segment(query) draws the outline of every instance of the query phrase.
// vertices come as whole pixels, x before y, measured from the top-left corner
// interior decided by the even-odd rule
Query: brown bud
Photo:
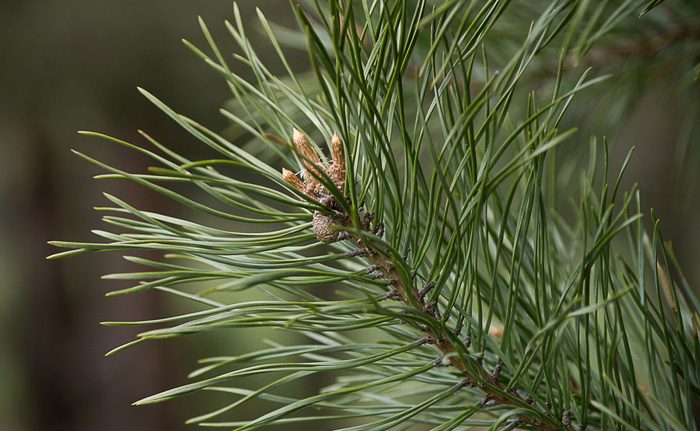
[[[337,224],[332,217],[319,211],[314,211],[313,218],[313,223],[312,225],[314,234],[322,243],[327,244],[335,242],[338,238],[339,232],[335,227]]]
[[[296,150],[302,157],[302,163],[305,168],[303,175],[306,182],[312,189],[316,189],[319,184],[314,175],[306,171],[311,171],[320,176],[319,172],[315,166],[321,162],[318,154],[308,141],[306,136],[295,128],[293,131],[293,140]]]
[[[346,164],[343,143],[336,131],[331,141],[331,149],[333,161],[333,165],[331,166],[329,174],[331,178],[341,192],[344,192],[345,179],[346,173]]]
[[[305,193],[305,186],[301,180],[291,171],[285,168],[282,169],[282,174],[284,181],[291,185],[298,190],[303,193]]]

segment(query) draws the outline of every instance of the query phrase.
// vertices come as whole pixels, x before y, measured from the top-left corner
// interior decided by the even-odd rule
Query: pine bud
[[[339,232],[336,228],[337,223],[335,221],[332,217],[319,211],[314,211],[312,223],[313,231],[315,235],[322,243],[327,244],[335,242],[338,238]]]
[[[284,181],[291,185],[298,190],[303,193],[305,193],[305,186],[303,182],[291,171],[285,168],[282,169],[282,174]]]
[[[331,141],[331,149],[333,161],[333,164],[330,169],[329,175],[341,192],[344,192],[345,179],[346,173],[346,164],[343,143],[337,133],[335,133]]]
[[[319,155],[310,144],[306,136],[295,128],[293,131],[293,140],[296,150],[302,157],[302,163],[305,167],[304,178],[307,184],[314,190],[319,184],[317,179],[314,176],[314,174],[320,176],[320,174],[316,167],[316,166],[320,161]],[[308,171],[315,173],[313,174],[306,171]]]

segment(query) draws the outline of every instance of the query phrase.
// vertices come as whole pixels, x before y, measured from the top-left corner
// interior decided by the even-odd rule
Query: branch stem
[[[522,408],[526,406],[533,409],[538,409],[533,405],[528,403],[515,391],[507,391],[505,386],[496,378],[482,367],[476,374],[460,359],[455,346],[448,335],[434,307],[425,302],[424,294],[411,285],[407,286],[403,283],[393,262],[374,250],[380,246],[375,244],[368,245],[360,236],[354,233],[349,233],[349,237],[362,249],[367,249],[366,255],[372,262],[372,267],[383,274],[388,283],[395,291],[392,296],[407,306],[432,316],[438,321],[440,328],[438,332],[427,326],[424,329],[429,340],[427,344],[432,344],[440,350],[443,356],[448,357],[452,365],[462,373],[473,385],[481,390],[493,401],[499,404]],[[541,418],[550,418],[543,420],[538,420],[523,414],[517,415],[522,424],[543,431],[569,430],[574,431],[571,425],[558,423],[545,411],[537,410]],[[373,233],[369,220],[363,222],[361,228],[368,233]],[[341,217],[342,224],[350,228],[350,217]]]

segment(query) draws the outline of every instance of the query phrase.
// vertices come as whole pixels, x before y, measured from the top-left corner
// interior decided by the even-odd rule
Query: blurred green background
[[[139,329],[100,327],[99,321],[140,319],[165,315],[168,307],[156,294],[105,298],[104,293],[118,287],[116,282],[99,280],[102,273],[117,272],[127,264],[117,255],[97,255],[54,261],[43,259],[55,251],[45,243],[49,239],[94,240],[88,230],[100,227],[99,214],[90,209],[107,203],[101,192],[108,191],[136,206],[177,215],[177,207],[126,182],[101,182],[90,180],[99,170],[70,153],[71,147],[121,167],[144,170],[144,161],[113,145],[77,135],[76,130],[97,131],[133,142],[143,142],[136,131],[141,128],[160,141],[192,155],[199,147],[135,90],[142,85],[175,109],[218,131],[228,126],[217,110],[230,96],[223,81],[179,42],[184,37],[200,46],[206,45],[197,23],[198,14],[204,18],[225,53],[233,47],[222,23],[233,16],[230,0],[193,1],[189,0],[4,0],[0,15],[0,141],[4,161],[0,174],[0,275],[0,430],[183,430],[185,418],[211,409],[192,405],[204,401],[197,395],[154,406],[132,407],[129,403],[186,381],[186,374],[195,368],[199,347],[207,345],[207,353],[233,353],[245,350],[234,337],[228,345],[211,345],[212,339],[194,338],[148,343],[107,358],[105,352],[132,339]],[[696,260],[700,235],[697,220],[699,200],[691,196],[689,207],[682,207],[673,196],[673,153],[682,115],[675,100],[681,95],[650,81],[636,107],[619,131],[610,136],[615,175],[630,146],[638,147],[626,179],[626,186],[638,181],[646,208],[653,207],[661,219],[666,239],[672,240],[691,282],[696,285],[700,275]],[[251,15],[257,5],[273,21],[291,24],[294,20],[287,0],[241,1],[241,13]]]

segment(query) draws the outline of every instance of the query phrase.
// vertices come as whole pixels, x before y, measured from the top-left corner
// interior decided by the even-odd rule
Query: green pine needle
[[[125,146],[156,164],[146,173],[132,173],[76,151],[77,156],[107,171],[98,180],[130,180],[198,212],[196,221],[138,209],[119,197],[104,194],[114,207],[99,208],[110,230],[94,230],[99,242],[51,241],[52,245],[68,249],[49,258],[115,250],[143,270],[103,276],[135,283],[109,295],[156,291],[186,299],[193,308],[180,314],[131,322],[103,322],[110,326],[149,326],[132,342],[113,349],[109,355],[147,340],[212,332],[237,334],[256,327],[280,335],[266,347],[237,356],[207,358],[190,376],[194,381],[135,402],[148,405],[208,389],[233,400],[207,413],[194,412],[190,423],[241,430],[281,425],[324,423],[343,430],[426,429],[505,429],[572,430],[632,429],[665,430],[696,429],[691,409],[700,396],[700,348],[697,335],[700,307],[652,213],[653,233],[644,231],[639,193],[619,189],[631,152],[616,176],[607,164],[608,142],[583,135],[572,121],[586,94],[617,86],[614,72],[594,64],[582,71],[575,66],[611,49],[609,34],[635,28],[639,11],[660,26],[649,0],[523,2],[452,0],[306,2],[293,6],[299,31],[275,25],[257,11],[261,31],[284,70],[283,77],[273,73],[251,45],[249,26],[234,3],[233,20],[224,24],[240,52],[234,57],[221,51],[200,17],[207,50],[183,43],[227,82],[233,101],[221,112],[235,128],[235,142],[166,106],[167,101],[139,88],[142,94],[211,153],[199,160],[188,160],[144,133],[144,147],[90,131],[80,134]],[[327,373],[334,382],[317,394],[294,398],[288,388]],[[568,184],[566,172],[587,150],[590,162],[577,190]],[[290,64],[303,48],[310,69],[298,72]],[[240,379],[263,375],[256,390],[238,387]],[[268,408],[260,417],[244,417],[252,401]],[[293,178],[279,174],[280,165],[290,170]],[[309,141],[301,146],[295,128]],[[335,131],[343,142],[330,144]]]

